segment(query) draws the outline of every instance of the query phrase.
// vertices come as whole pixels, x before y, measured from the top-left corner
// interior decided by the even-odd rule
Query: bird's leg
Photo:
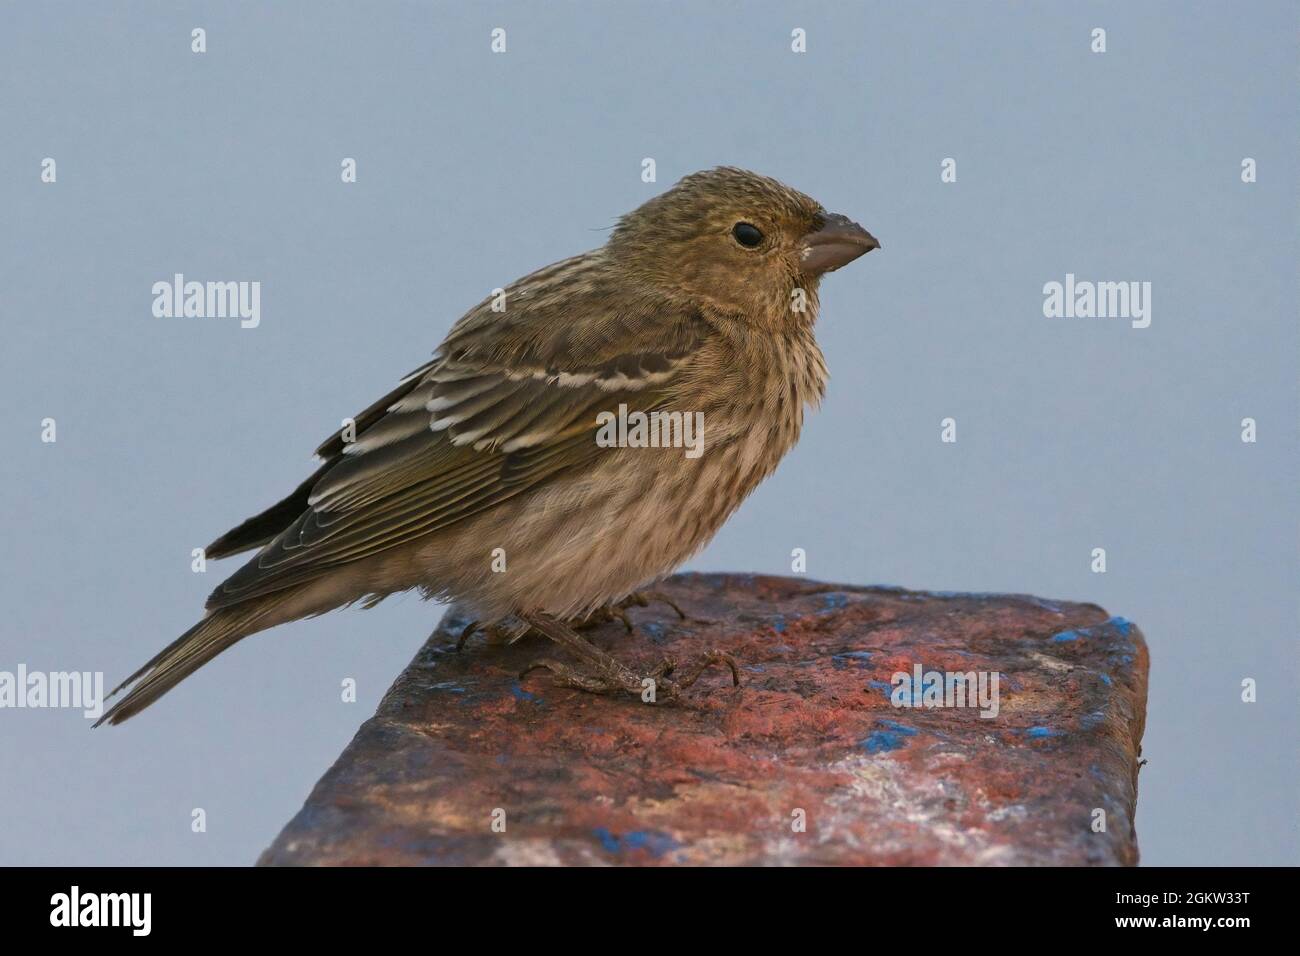
[[[642,678],[611,655],[599,649],[580,636],[567,624],[551,615],[537,613],[520,615],[533,629],[576,655],[588,666],[584,671],[549,659],[540,660],[529,666],[520,676],[539,668],[550,670],[560,683],[597,693],[607,693],[621,691],[640,695],[644,689]]]
[[[458,653],[462,650],[469,638],[475,631],[480,629],[480,622],[476,620],[470,622],[464,627],[457,640],[454,650]]]
[[[681,620],[692,620],[674,601],[660,592],[648,591],[646,592],[635,592],[617,603],[612,603],[599,608],[580,618],[574,618],[567,622],[569,627],[576,631],[589,629],[610,621],[617,620],[622,623],[627,633],[634,632],[634,624],[626,610],[631,607],[647,607],[652,600],[665,603],[673,609]],[[706,623],[705,619],[693,619]]]
[[[687,620],[688,617],[678,604],[661,592],[655,591],[643,591],[641,592],[634,592],[620,602],[617,606],[623,608],[634,606],[647,607],[651,600],[666,604],[672,608],[681,620]]]
[[[678,696],[682,690],[694,684],[706,668],[717,664],[725,664],[731,670],[734,687],[740,684],[739,667],[729,654],[714,650],[701,655],[686,666],[677,680],[670,680],[668,675],[677,670],[677,662],[665,658],[643,678],[612,656],[596,647],[573,631],[567,624],[549,615],[538,613],[520,615],[532,628],[556,643],[567,648],[587,664],[587,669],[581,669],[549,659],[539,660],[524,670],[520,677],[537,668],[549,670],[558,683],[593,693],[628,692],[652,703],[660,695],[668,699]]]
[[[611,620],[618,620],[622,622],[627,632],[632,633],[634,628],[631,620],[621,607],[607,606],[598,609],[581,618],[575,618],[567,622],[569,628],[576,631],[590,629]],[[476,620],[466,624],[455,641],[455,651],[460,653],[471,636],[478,632],[485,633],[491,640],[496,631],[496,625],[485,625]]]
[[[620,620],[628,634],[633,632],[634,626],[626,612],[623,605],[608,605],[597,609],[582,618],[575,618],[569,622],[569,626],[575,630],[586,630],[612,620]]]
[[[688,615],[676,602],[665,593],[660,591],[649,590],[634,592],[618,604],[618,608],[627,608],[633,606],[646,607],[652,602],[667,604],[677,615],[680,620],[706,624],[715,623],[712,619]]]
[[[634,624],[625,610],[631,607],[647,607],[652,600],[669,605],[681,620],[691,620],[701,623],[712,623],[707,619],[689,617],[676,602],[661,592],[655,591],[634,592],[622,600],[599,608],[582,617],[569,620],[565,624],[572,632],[587,630],[616,619],[622,623],[627,633],[634,633]],[[455,643],[455,651],[460,653],[470,637],[477,632],[493,633],[494,628],[475,620],[464,626]],[[543,633],[532,622],[525,619],[533,630]]]

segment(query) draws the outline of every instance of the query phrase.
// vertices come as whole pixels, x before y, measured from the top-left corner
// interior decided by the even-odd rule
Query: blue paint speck
[[[645,850],[655,857],[660,857],[682,846],[668,834],[657,831],[631,831],[620,838],[606,828],[598,827],[593,832],[606,852],[613,853],[621,853],[627,850]]]
[[[901,749],[906,744],[899,735],[893,733],[877,731],[858,743],[859,747],[872,754]]]
[[[538,700],[537,696],[525,690],[516,682],[511,685],[510,689],[513,696],[517,699],[525,701],[534,701]]]
[[[1028,728],[1025,732],[1026,736],[1033,738],[1044,738],[1060,736],[1061,732],[1045,726],[1040,725]]]
[[[848,602],[848,597],[842,593],[830,593],[822,596],[822,603],[824,608],[831,609],[837,609],[845,607]]]
[[[909,736],[916,736],[919,732],[917,729],[909,725],[903,724],[895,721],[882,719],[877,721],[878,724],[889,728],[899,733]]]
[[[906,744],[905,738],[917,735],[919,732],[916,728],[890,720],[878,720],[877,724],[888,729],[874,732],[858,743],[859,747],[872,754],[902,749]]]
[[[1116,634],[1121,638],[1129,639],[1129,646],[1132,647],[1131,636],[1134,624],[1121,617],[1113,617],[1097,626],[1064,631],[1053,635],[1051,641],[1058,643],[1070,642],[1083,638],[1107,638],[1112,633]],[[1123,658],[1123,663],[1131,663],[1132,655]]]

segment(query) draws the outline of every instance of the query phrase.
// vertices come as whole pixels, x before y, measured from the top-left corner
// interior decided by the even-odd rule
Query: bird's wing
[[[616,409],[621,402],[646,412],[670,401],[709,330],[704,318],[692,310],[644,297],[595,315],[590,310],[611,297],[581,294],[564,300],[535,296],[494,317],[475,309],[453,329],[433,362],[418,371],[378,406],[358,417],[355,442],[336,434],[318,450],[327,459],[308,491],[304,510],[254,557],[212,592],[207,607],[222,608],[311,580],[342,565],[383,552],[480,513],[594,459],[600,451],[594,439],[599,411]]]
[[[323,464],[284,499],[221,535],[205,548],[206,556],[217,560],[249,549],[263,546],[291,524],[307,509],[312,490],[316,484],[341,458],[346,443],[344,430],[340,429],[316,450]],[[398,386],[352,419],[352,435],[364,432],[387,414],[389,408],[419,384],[422,376],[436,364],[436,360],[422,366],[403,378]]]

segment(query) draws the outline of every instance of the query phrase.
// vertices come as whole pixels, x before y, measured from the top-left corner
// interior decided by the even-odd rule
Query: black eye
[[[763,239],[763,234],[758,228],[747,222],[739,222],[733,228],[732,233],[736,240],[743,246],[747,248],[755,248],[760,245]]]

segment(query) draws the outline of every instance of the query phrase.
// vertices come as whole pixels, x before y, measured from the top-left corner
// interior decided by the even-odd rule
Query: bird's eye
[[[747,248],[755,248],[760,245],[763,239],[763,234],[757,227],[747,222],[738,222],[733,228],[732,233],[737,242]]]

